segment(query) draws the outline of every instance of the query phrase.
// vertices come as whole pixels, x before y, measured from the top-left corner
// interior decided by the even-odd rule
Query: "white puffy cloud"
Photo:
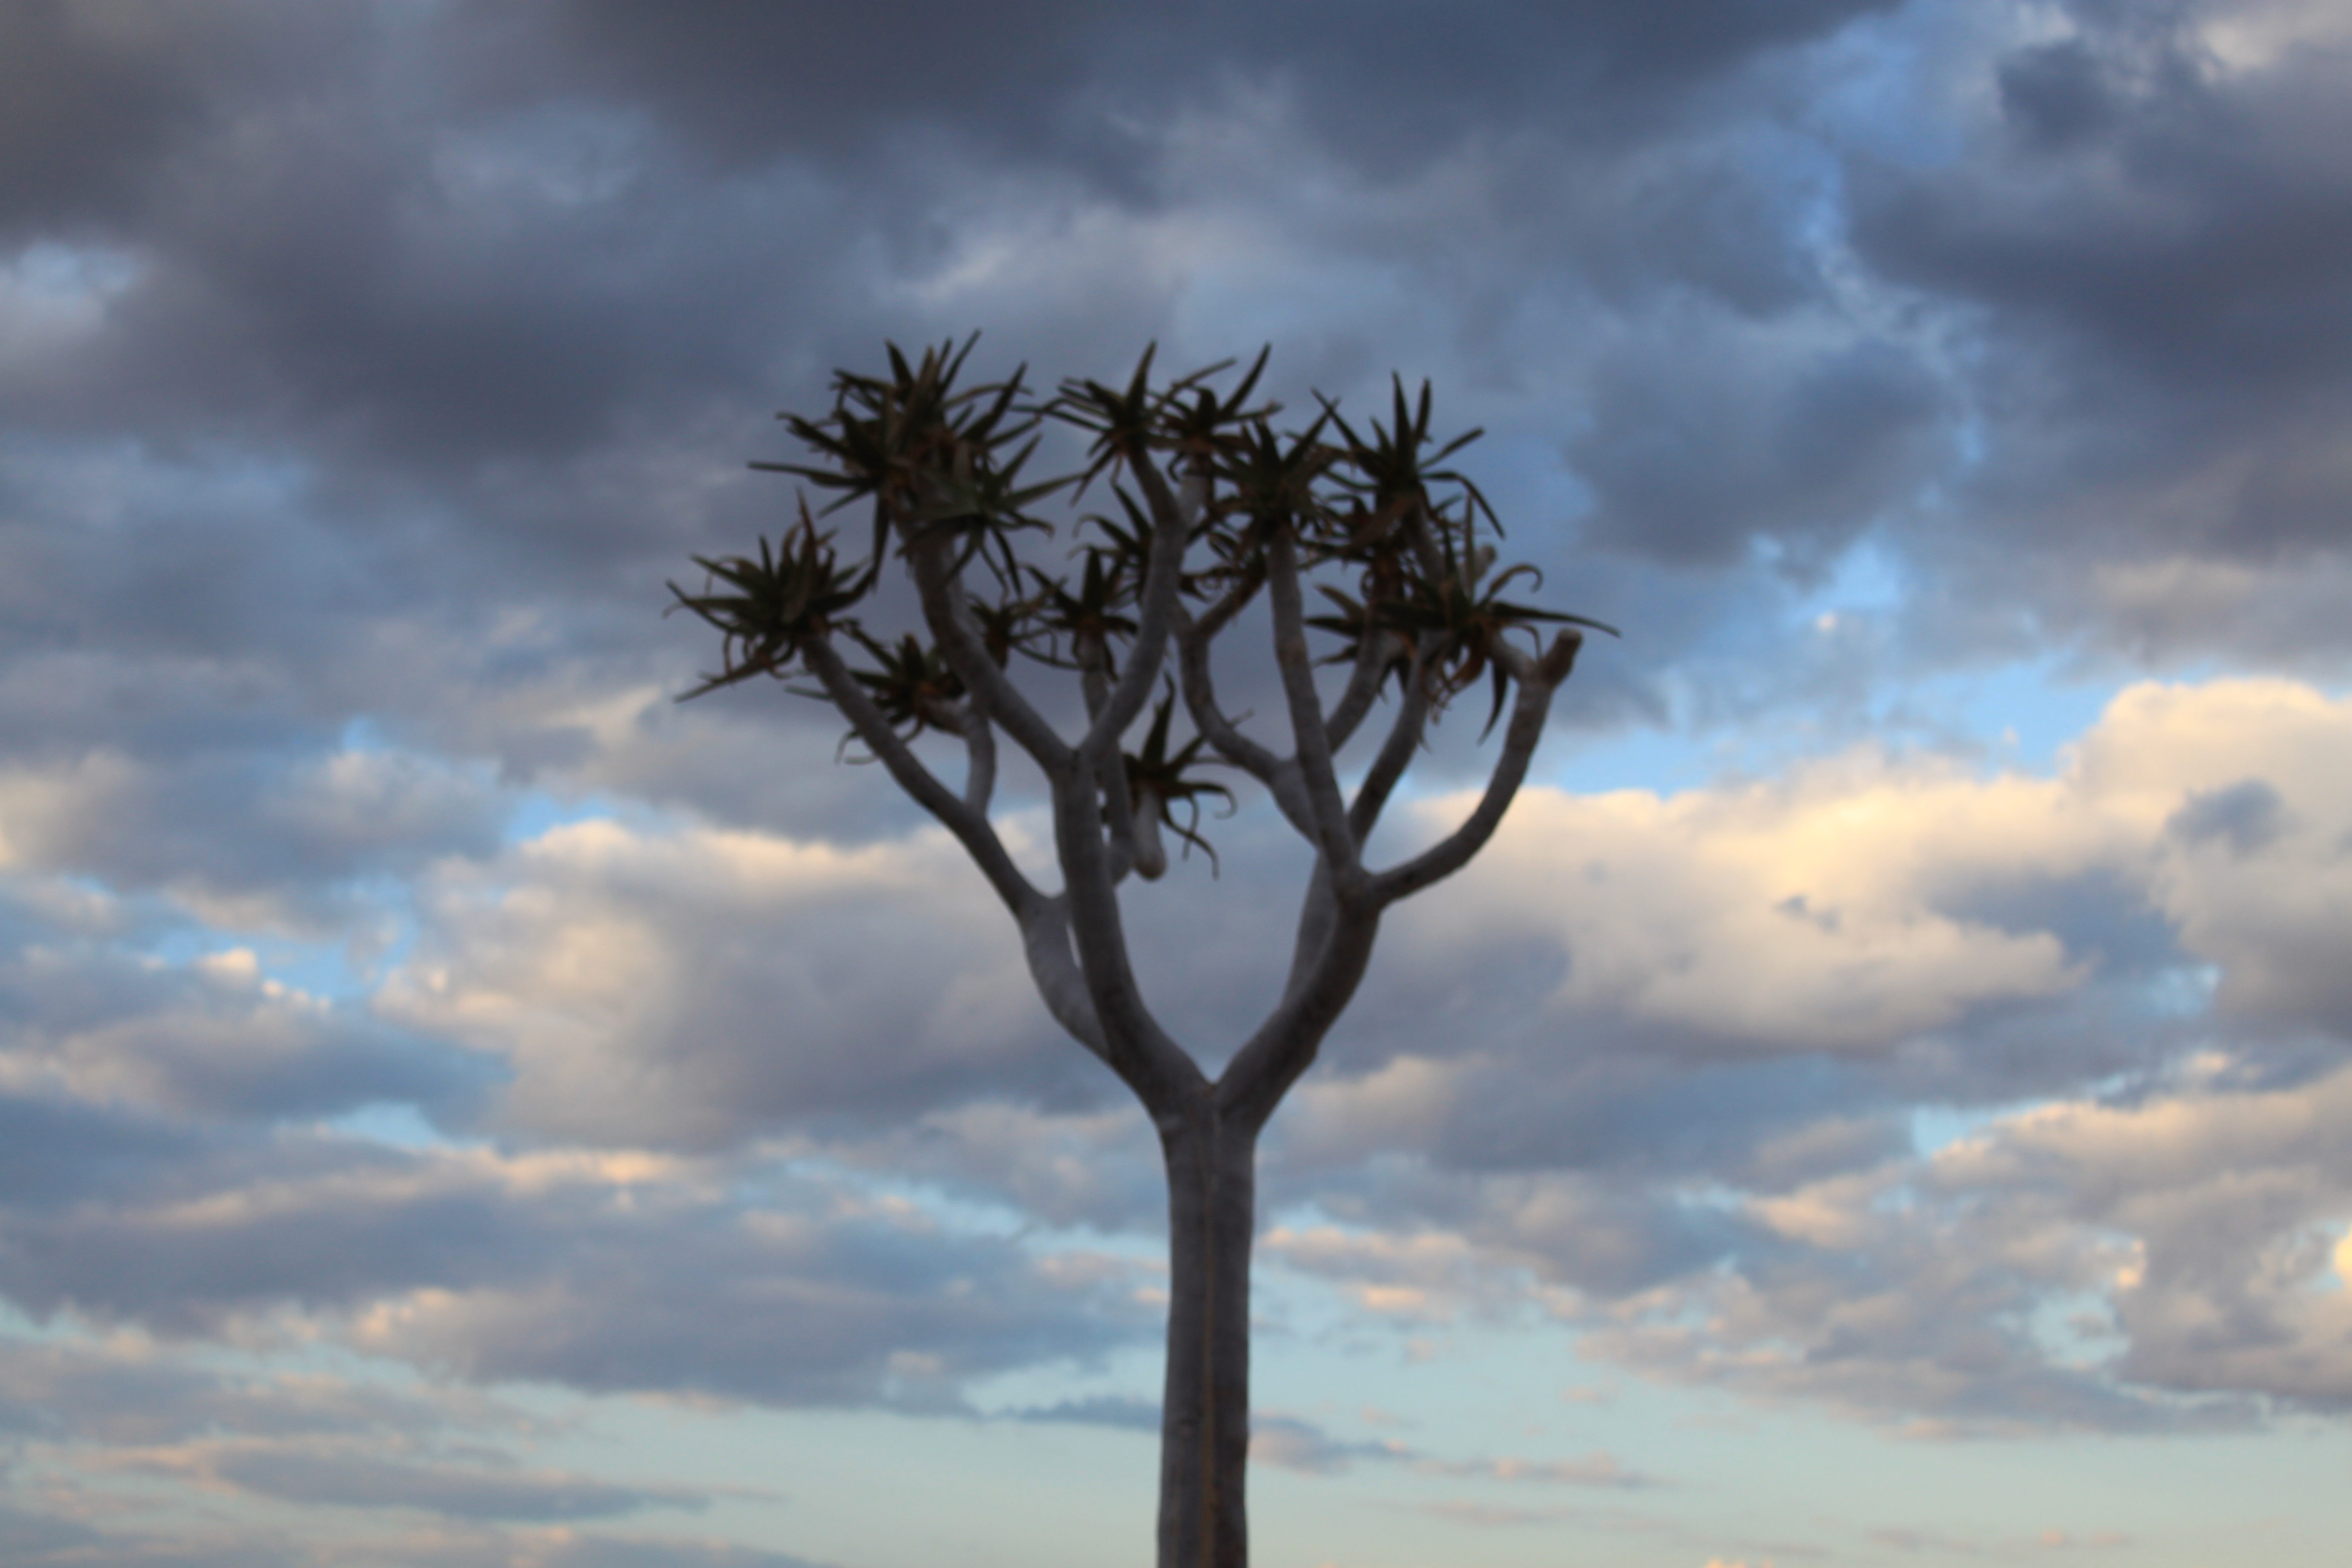
[[[1948,765],[1893,763],[1865,755],[1803,771],[1787,782],[1693,791],[1668,798],[1636,791],[1585,798],[1550,791],[1526,794],[1463,898],[1465,916],[1422,940],[1473,948],[1483,938],[1538,933],[1559,943],[1567,971],[1549,1002],[1560,1013],[1616,1015],[1717,1042],[1727,1051],[1877,1051],[1911,1034],[1951,1025],[1981,1005],[2049,997],[2076,982],[2063,945],[2046,933],[2016,934],[1939,914],[1920,894],[1938,862],[1979,863],[1981,849],[2032,854],[2021,828],[2047,845],[2065,835],[2051,809],[2053,786],[2038,781],[2003,781],[1989,788]],[[1461,806],[1451,799],[1431,807],[1432,815]]]
[[[96,875],[120,889],[163,889],[221,924],[300,930],[331,926],[353,913],[350,885],[363,878],[413,873],[439,855],[487,853],[496,846],[502,803],[480,770],[446,766],[409,752],[345,749],[316,752],[297,761],[218,750],[164,760],[101,748],[64,758],[0,763],[0,868]]]
[[[552,1138],[711,1145],[830,1117],[886,1118],[961,1098],[1048,1088],[1076,1063],[1034,998],[1009,921],[943,834],[853,849],[714,829],[639,830],[600,819],[555,829],[492,863],[447,867],[425,886],[428,933],[419,955],[383,991],[388,1015],[505,1058],[514,1075],[500,1113],[513,1126]]]
[[[2330,1407],[2347,1399],[2347,1296],[2330,1267],[2352,1218],[2343,1001],[2352,702],[2280,679],[2129,688],[2046,779],[1864,752],[1767,784],[1735,782],[1678,795],[1525,798],[1440,919],[1393,922],[1388,976],[1354,1027],[1376,1048],[1307,1083],[1275,1138],[1278,1193],[1313,1199],[1344,1226],[1269,1233],[1268,1254],[1334,1282],[1370,1314],[1428,1321],[1534,1298],[1582,1327],[1587,1351],[1661,1374],[1813,1400],[1924,1430],[2245,1421],[2260,1398]],[[1908,1136],[1913,1096],[1954,1093],[1985,1109],[1969,1138],[1921,1153]],[[1479,971],[1520,979],[1509,1021],[1441,991],[1414,1005],[1423,979]],[[2054,1049],[2086,1025],[2110,1037],[2096,1058]],[[1978,1078],[1945,1076],[1975,1054],[1997,1065]],[[2132,927],[2154,920],[2167,934],[2154,949]]]
[[[2352,1277],[2342,1272],[2343,1237],[2352,1229],[2352,1156],[2342,1132],[2352,1114],[2352,1068],[2340,1066],[2318,1079],[2264,1089],[2231,1082],[2222,1058],[2191,1064],[2195,1075],[2176,1091],[2126,1104],[2061,1103],[2023,1113],[1937,1159],[1936,1184],[2001,1208],[2052,1211],[2088,1234],[2113,1237],[2121,1255],[2102,1285],[2125,1349],[2116,1371],[2137,1382],[2191,1393],[2251,1393],[2326,1408],[2352,1406]]]
[[[404,1102],[454,1115],[482,1086],[484,1064],[445,1045],[391,1028],[351,1004],[331,1002],[267,975],[248,947],[224,948],[181,965],[122,952],[52,929],[40,933],[65,941],[30,942],[0,963],[0,1089],[25,1096],[55,1095],[182,1119],[227,1121],[331,1116],[373,1102]]]
[[[2128,957],[2115,948],[2123,926],[2152,913],[2171,928],[2180,959],[2217,966],[2225,1007],[2301,1024],[2341,1027],[2339,984],[2352,884],[2352,815],[2336,784],[2352,769],[2352,704],[2295,681],[2243,679],[2126,689],[2052,777],[1981,771],[1932,755],[1891,755],[1873,748],[1795,767],[1784,778],[1718,784],[1667,795],[1632,790],[1586,797],[1551,789],[1525,790],[1487,853],[1457,880],[1392,921],[1377,1010],[1410,1007],[1410,993],[1520,953],[1519,972],[1544,981],[1531,996],[1546,1026],[1605,1019],[1659,1032],[1705,1054],[1883,1055],[1916,1037],[1966,1026],[1977,1015],[2053,1004]],[[2099,878],[2107,904],[2078,932],[2054,890]],[[1466,810],[1468,796],[1422,805],[1425,832]]]
[[[1685,1064],[1838,1059],[1896,1070],[1922,1053],[1966,1054],[1968,1041],[2172,971],[2213,967],[2225,1009],[2285,1023],[2327,1026],[2347,863],[2334,847],[2352,826],[2329,787],[2352,745],[2347,705],[2294,683],[2240,681],[2127,689],[2053,777],[1979,773],[1953,761],[1864,750],[1767,782],[1731,782],[1669,795],[1528,789],[1480,862],[1392,918],[1372,978],[1298,1112],[1300,1145],[1368,1152],[1381,1136],[1413,1143],[1450,1116],[1484,1115],[1510,1064],[1544,1060],[1560,1089],[1617,1095],[1657,1079],[1656,1053]],[[879,1124],[971,1102],[1099,1094],[1100,1076],[1045,1020],[1013,955],[1010,923],[951,843],[937,832],[853,848],[745,831],[593,821],[556,829],[493,860],[446,863],[427,881],[422,944],[378,998],[388,1016],[501,1058],[515,1074],[500,1113],[539,1135],[715,1145],[845,1116]],[[1276,973],[1265,948],[1286,921],[1261,837],[1245,837],[1229,879],[1142,889],[1134,902],[1142,960],[1213,1047]],[[1451,796],[1410,808],[1428,832],[1465,807]]]
[[[2046,778],[1866,748],[1766,782],[1732,780],[1672,795],[1528,791],[1479,864],[1392,920],[1367,993],[1269,1142],[1268,1203],[1315,1202],[1333,1221],[1274,1226],[1265,1254],[1335,1285],[1373,1319],[1422,1323],[1541,1300],[1625,1363],[1938,1428],[2243,1419],[2247,1394],[2333,1400],[2340,1377],[2323,1354],[2336,1308],[2296,1303],[2325,1264],[2343,1196],[2336,1175],[2264,1172],[2284,1134],[2247,1135],[2208,1157],[2240,1185],[2176,1191],[2144,1164],[2118,1167],[2085,1129],[2126,1126],[2150,1150],[2163,1130],[2252,1108],[2323,1130],[2339,1114],[2303,1039],[2341,1037],[2335,976],[2352,704],[2292,681],[2228,680],[2127,689]],[[1006,921],[950,843],[931,834],[852,849],[720,829],[586,822],[437,876],[420,951],[380,999],[392,1016],[501,1058],[515,1073],[498,1115],[535,1136],[719,1148],[756,1142],[923,1181],[1055,1224],[1156,1227],[1158,1178],[1141,1122],[1048,1026],[1011,955]],[[388,1298],[366,1331],[401,1355],[499,1365],[569,1310],[543,1284]],[[1256,905],[1265,867],[1242,856],[1231,884],[1171,887],[1142,924],[1162,946],[1237,892]],[[1911,1146],[1909,1107],[1923,1094],[1987,1108],[2041,1102],[1924,1158]],[[1267,959],[1229,931],[1184,955],[1185,992],[1248,994]],[[2201,1037],[2247,1029],[2230,1073],[2180,1078]],[[2193,1218],[2217,1211],[2237,1253],[2196,1251]],[[1444,797],[1412,808],[1426,833],[1465,806]],[[2087,1031],[2099,1049],[2043,1048]]]

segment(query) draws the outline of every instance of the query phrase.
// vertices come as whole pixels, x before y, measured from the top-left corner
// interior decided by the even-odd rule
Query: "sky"
[[[1075,1568],[1148,1559],[1165,1261],[1157,1150],[1118,1084],[1047,1021],[982,879],[876,769],[837,760],[838,718],[772,685],[677,702],[719,652],[664,586],[790,522],[783,410],[821,410],[832,369],[981,331],[976,373],[1104,376],[1270,351],[1272,393],[1379,413],[1392,373],[1426,380],[1547,605],[1601,618],[1506,827],[1475,867],[1391,916],[1363,993],[1269,1131],[1260,1172],[1252,1518],[1260,1562],[1343,1568],[2319,1567],[2352,1521],[2352,14],[2335,0],[1714,0],[1496,4],[646,5],[610,0],[11,0],[0,26],[0,1557],[15,1564],[272,1568]],[[1271,811],[1250,798],[1199,855],[1126,899],[1146,993],[1212,1066],[1270,1001],[1304,859]],[[1469,717],[1443,727],[1399,810],[1397,847],[1458,818],[1482,764]],[[1051,841],[1036,790],[1009,774],[998,824],[1030,865]]]

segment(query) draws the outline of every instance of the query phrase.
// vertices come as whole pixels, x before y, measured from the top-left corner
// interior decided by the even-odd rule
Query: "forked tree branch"
[[[1021,693],[988,652],[983,636],[970,609],[960,575],[950,563],[946,540],[918,539],[907,547],[926,620],[948,665],[963,683],[971,701],[997,723],[1049,774],[1063,765],[1072,750]]]
[[[1352,997],[1369,964],[1381,919],[1380,907],[1368,900],[1344,900],[1333,898],[1330,922],[1308,967],[1236,1055],[1214,1086],[1218,1109],[1253,1132],[1262,1128],[1295,1082],[1315,1060],[1322,1042]]]
[[[1034,986],[1051,1016],[1071,1036],[1108,1065],[1118,1070],[1089,990],[1072,945],[1066,899],[1057,897],[1042,900],[1019,921],[1025,959]]]
[[[1103,834],[1096,782],[1071,759],[1070,764],[1048,775],[1053,791],[1055,846],[1065,878],[1069,928],[1085,983],[1101,1029],[1104,1059],[1138,1096],[1155,1121],[1177,1113],[1206,1086],[1197,1064],[1161,1028],[1144,1003],[1133,972]]]
[[[1518,650],[1498,647],[1491,653],[1518,682],[1519,688],[1501,751],[1485,793],[1474,811],[1451,835],[1415,858],[1371,878],[1366,892],[1381,908],[1435,883],[1464,867],[1490,839],[1520,785],[1546,723],[1552,695],[1570,672],[1583,638],[1573,629],[1559,632],[1538,659]]]
[[[974,748],[974,780],[968,781],[966,796],[958,796],[936,777],[898,734],[825,638],[813,637],[802,647],[802,658],[863,743],[882,763],[900,787],[959,840],[1009,910],[1018,917],[1045,901],[1045,896],[1019,872],[981,806],[971,798],[980,773],[979,755],[992,756],[992,749]]]
[[[1211,667],[1212,639],[1226,617],[1180,620],[1177,638],[1180,688],[1196,728],[1223,760],[1246,772],[1266,788],[1287,821],[1312,845],[1318,844],[1318,834],[1295,759],[1282,759],[1246,735],[1223,712],[1217,702]]]

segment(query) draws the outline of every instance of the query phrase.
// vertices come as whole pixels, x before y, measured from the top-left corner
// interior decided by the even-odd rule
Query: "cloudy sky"
[[[985,887],[872,769],[835,763],[838,721],[772,687],[674,703],[717,651],[662,586],[789,520],[779,408],[816,409],[831,368],[981,328],[980,367],[1110,377],[1152,340],[1181,366],[1273,345],[1271,384],[1294,406],[1426,376],[1548,602],[1626,628],[1590,647],[1510,823],[1478,867],[1391,919],[1367,990],[1270,1138],[1262,1184],[1254,1516],[1263,1561],[1361,1568],[2325,1564],[2339,1561],[2352,1435],[2352,15],[2335,0],[1687,0],[1678,5],[718,5],[10,0],[0,26],[0,1556],[14,1563],[502,1568],[893,1568],[1143,1563],[1156,1474],[1160,1174],[1139,1113],[1042,1015]],[[1254,807],[1131,906],[1148,985],[1181,1037],[1216,1060],[1279,980],[1264,958],[1302,870],[1277,821]],[[1478,764],[1463,721],[1425,758],[1404,831],[1445,822]],[[1016,786],[1003,829],[1035,855],[1042,818]]]

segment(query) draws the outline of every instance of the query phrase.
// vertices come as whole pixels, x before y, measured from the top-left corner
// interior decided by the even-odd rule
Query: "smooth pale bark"
[[[1158,1542],[1159,1568],[1244,1568],[1247,1560],[1245,1479],[1249,1439],[1250,1257],[1254,1236],[1255,1135],[1204,1098],[1160,1130],[1170,1195],[1171,1260],[1169,1328],[1162,1419],[1161,1479]]]

